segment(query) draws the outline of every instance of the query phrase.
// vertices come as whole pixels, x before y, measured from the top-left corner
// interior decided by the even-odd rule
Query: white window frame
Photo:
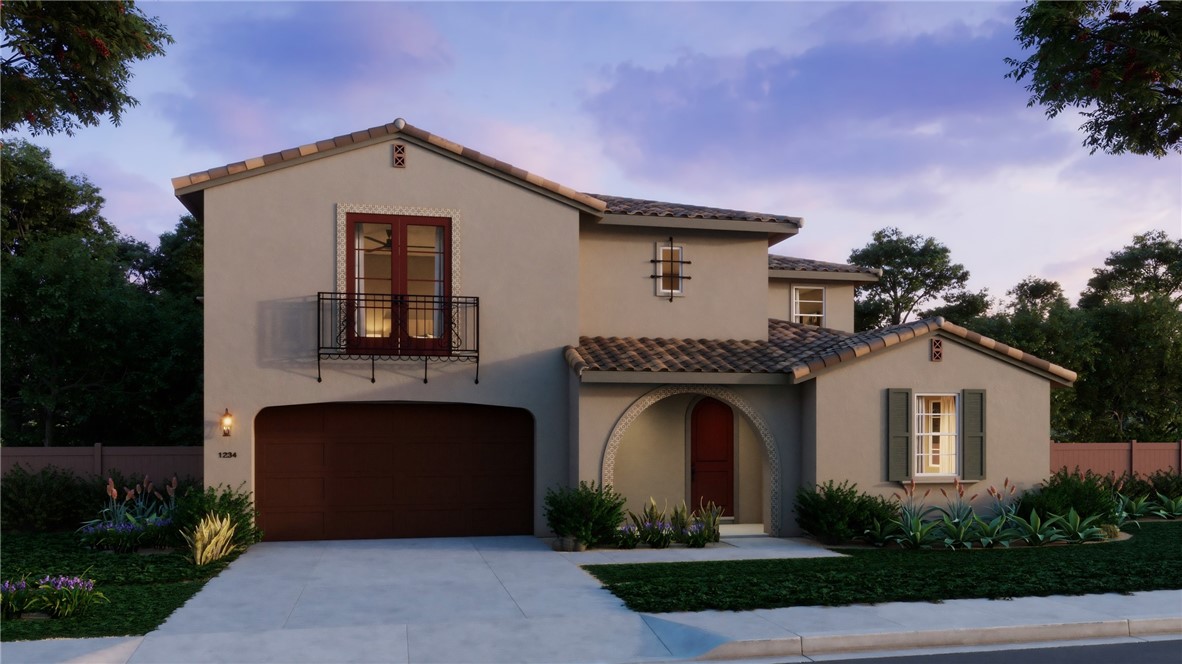
[[[929,393],[914,393],[913,398],[914,418],[911,468],[913,477],[923,478],[942,477],[959,477],[961,470],[963,434],[962,399],[960,393],[927,392]],[[954,406],[955,432],[924,433],[922,425],[924,415],[933,413],[925,413],[922,407],[923,399],[933,397],[952,398]],[[937,464],[924,463],[932,454],[931,450],[923,448],[924,437],[931,439],[938,437],[941,441],[938,454],[943,455],[948,454],[942,441],[952,438],[953,443],[954,469],[950,472],[926,472],[926,466]]]
[[[654,246],[654,279],[655,295],[659,297],[680,297],[684,296],[685,279],[684,270],[685,253],[683,245],[672,245],[667,242],[656,242]],[[663,288],[666,275],[664,269],[667,264],[675,270],[673,277],[677,287],[672,290]],[[672,251],[674,255],[666,259],[665,251]]]
[[[806,317],[813,317],[817,314],[811,314],[801,313],[799,305],[801,301],[798,292],[804,290],[821,290],[821,322],[817,325],[824,328],[826,315],[826,303],[827,295],[825,286],[812,286],[794,285],[792,288],[792,314],[791,321],[800,324],[812,324],[810,323],[805,323],[800,319]],[[805,300],[808,302],[816,302],[816,300]]]

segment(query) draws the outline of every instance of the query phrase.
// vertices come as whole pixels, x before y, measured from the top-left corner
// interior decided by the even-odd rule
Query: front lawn
[[[10,581],[24,577],[31,581],[49,575],[85,575],[96,582],[95,590],[101,592],[110,600],[110,604],[96,604],[84,615],[48,620],[4,619],[0,637],[4,641],[39,639],[142,635],[154,629],[198,591],[211,578],[223,569],[236,555],[199,568],[186,558],[187,552],[142,554],[127,554],[88,550],[80,546],[77,534],[68,533],[5,533],[0,541],[0,576]]]
[[[963,598],[999,598],[1139,591],[1182,588],[1182,522],[1145,522],[1129,541],[1081,545],[959,551],[880,549],[843,550],[849,557],[840,558],[661,563],[589,566],[585,567],[632,610],[646,612],[721,610],[746,610],[814,605],[838,605],[903,601],[934,601]]]

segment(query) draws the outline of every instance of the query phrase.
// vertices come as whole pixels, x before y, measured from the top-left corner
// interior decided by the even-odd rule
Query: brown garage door
[[[408,404],[336,403],[264,408],[255,419],[256,495],[260,524],[267,540],[349,539],[524,534],[533,532],[533,417],[522,409],[460,404]]]

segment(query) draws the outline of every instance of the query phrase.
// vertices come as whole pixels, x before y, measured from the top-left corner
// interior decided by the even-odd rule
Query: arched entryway
[[[778,535],[780,531],[782,481],[777,443],[767,423],[749,403],[730,388],[712,386],[670,385],[652,390],[633,402],[620,417],[611,431],[605,449],[601,471],[601,479],[604,484],[616,485],[618,460],[621,454],[621,444],[634,432],[668,429],[662,426],[652,427],[655,416],[667,423],[674,421],[671,413],[662,410],[681,411],[682,419],[670,440],[674,441],[680,436],[680,451],[685,456],[679,466],[685,471],[684,480],[667,457],[645,465],[652,468],[654,481],[674,479],[687,495],[693,482],[691,452],[692,407],[707,397],[731,409],[740,424],[748,429],[755,446],[762,451],[762,458],[757,460],[763,469],[764,487],[764,498],[760,501],[766,509],[760,519],[765,525],[769,534]],[[666,495],[683,495],[673,487],[666,490]],[[649,416],[644,415],[663,401],[668,408],[655,408]]]

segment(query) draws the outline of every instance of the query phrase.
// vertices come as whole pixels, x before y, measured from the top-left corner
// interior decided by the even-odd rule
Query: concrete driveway
[[[535,537],[505,537],[261,543],[252,547],[151,634],[144,637],[60,642],[61,649],[20,652],[19,644],[6,644],[5,652],[29,661],[64,661],[153,663],[198,662],[451,662],[506,661],[551,662],[667,659],[679,655],[666,630],[654,630],[642,615],[630,611],[577,565],[604,561],[609,553],[559,554]],[[834,555],[824,549],[801,541],[755,537],[736,537],[731,544],[711,548],[715,556],[757,558]],[[637,562],[695,555],[675,548],[666,552],[640,550],[610,554],[616,561],[630,554]],[[699,630],[686,626],[691,642]]]
[[[656,614],[633,614],[577,565],[593,562],[649,562],[704,557],[727,559],[831,556],[836,554],[802,540],[738,536],[703,551],[683,549],[557,553],[535,537],[512,537],[265,543],[253,546],[155,631],[143,637],[9,642],[0,649],[4,662],[168,663],[433,662],[654,662],[708,656],[712,658],[776,657],[776,661],[814,661],[807,656],[861,649],[956,646],[1082,638],[1131,639],[1182,632],[1182,591],[1080,597],[1020,598],[1009,602],[955,600],[943,603],[837,607],[798,607],[757,611]]]

